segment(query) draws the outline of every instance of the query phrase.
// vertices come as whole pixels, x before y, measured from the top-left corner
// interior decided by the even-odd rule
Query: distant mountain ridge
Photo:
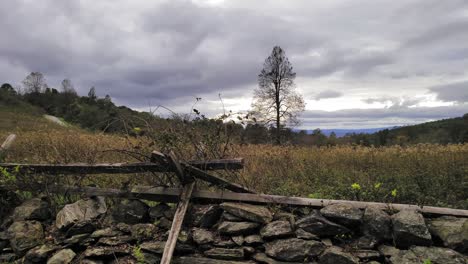
[[[333,131],[337,137],[342,137],[346,135],[347,134],[355,133],[356,134],[372,134],[386,129],[390,129],[399,128],[397,127],[380,127],[382,128],[377,128],[357,129],[320,129],[320,130],[324,135],[329,136]],[[314,130],[306,130],[308,134],[312,134]]]

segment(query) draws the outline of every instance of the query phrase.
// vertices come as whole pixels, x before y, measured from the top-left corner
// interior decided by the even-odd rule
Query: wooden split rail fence
[[[161,263],[166,264],[170,263],[175,247],[190,200],[201,202],[213,202],[217,203],[225,201],[236,202],[243,202],[257,204],[276,204],[296,206],[306,206],[318,208],[337,203],[347,203],[363,209],[370,205],[378,206],[383,209],[401,210],[410,208],[420,210],[423,214],[436,215],[450,215],[460,217],[468,217],[468,210],[401,204],[391,204],[367,202],[319,199],[313,199],[298,197],[290,197],[275,195],[258,194],[247,188],[207,172],[211,170],[238,170],[244,168],[243,159],[227,159],[204,161],[190,161],[186,162],[178,160],[174,153],[165,154],[155,151],[151,155],[151,162],[143,163],[84,164],[34,164],[0,163],[0,167],[9,170],[15,169],[22,173],[68,174],[74,173],[85,174],[117,174],[147,172],[175,172],[182,186],[178,188],[136,186],[129,190],[125,190],[91,187],[85,187],[50,185],[46,186],[48,192],[55,193],[72,193],[90,196],[100,196],[150,200],[162,202],[177,202],[178,204],[163,254]],[[201,180],[229,191],[217,191],[195,190],[195,180]],[[16,135],[10,135],[0,148],[0,161],[6,150],[11,146],[15,139]],[[11,186],[0,186],[4,189],[11,189]]]

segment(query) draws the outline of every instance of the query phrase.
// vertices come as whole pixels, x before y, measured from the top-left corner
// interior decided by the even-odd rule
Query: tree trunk
[[[276,94],[275,102],[276,104],[276,137],[275,142],[278,146],[279,145],[281,144],[280,121],[280,104],[279,89],[278,84],[275,84]]]

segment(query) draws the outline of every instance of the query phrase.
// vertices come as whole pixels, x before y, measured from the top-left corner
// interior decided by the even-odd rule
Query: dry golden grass
[[[354,146],[339,146],[326,148],[259,145],[235,146],[236,155],[246,158],[246,168],[236,175],[225,176],[260,192],[285,195],[306,196],[317,198],[354,199],[387,202],[415,203],[429,205],[468,208],[468,144],[448,146],[426,144],[407,147],[395,147],[373,148]],[[110,150],[135,149],[136,145],[139,152],[149,154],[151,150],[148,140],[143,138],[129,138],[122,136],[87,132],[76,128],[64,128],[45,122],[39,117],[30,118],[27,128],[22,124],[14,128],[0,129],[0,142],[10,133],[18,133],[18,139],[6,157],[6,161],[23,163],[114,162],[137,161],[124,153]],[[82,183],[94,183],[100,186],[120,187],[122,183],[128,181],[132,184],[157,184],[153,176],[146,174],[112,175],[87,176]],[[77,175],[67,178],[67,183],[73,184],[84,179]],[[53,181],[62,181],[67,177],[60,176]],[[359,188],[351,188],[354,183],[359,184]]]

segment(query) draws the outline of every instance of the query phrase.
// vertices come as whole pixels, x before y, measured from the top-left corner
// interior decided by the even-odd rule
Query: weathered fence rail
[[[299,207],[304,206],[315,208],[321,208],[331,204],[344,203],[350,204],[361,209],[363,209],[371,205],[379,207],[384,210],[391,210],[416,209],[427,215],[448,215],[460,217],[468,217],[468,210],[428,206],[423,206],[404,204],[384,203],[342,200],[324,199],[315,199],[300,197],[292,197],[276,195],[243,193],[237,193],[225,191],[217,191],[199,190],[195,189],[192,194],[192,200],[197,202],[206,203],[237,202],[242,202],[256,204],[271,204],[295,206]],[[174,203],[178,202],[183,188],[152,187],[150,186],[136,186],[128,191],[118,189],[90,187],[60,186],[51,185],[46,188],[50,193],[66,193],[81,194],[87,196],[101,196],[134,199],[141,199],[161,202]]]

